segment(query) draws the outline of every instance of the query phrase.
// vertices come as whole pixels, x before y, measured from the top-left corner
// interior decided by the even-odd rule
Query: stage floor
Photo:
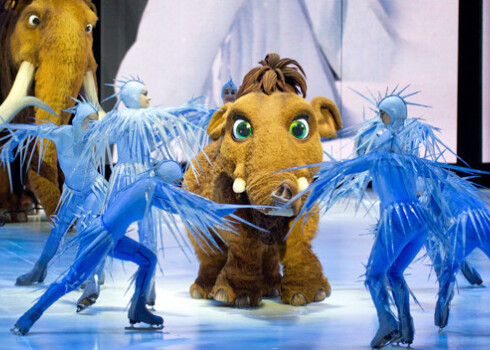
[[[14,287],[15,278],[30,269],[40,253],[49,232],[49,224],[37,220],[22,224],[8,224],[0,229],[0,349],[154,349],[158,348],[195,349],[369,349],[369,344],[377,328],[377,319],[371,299],[363,284],[364,267],[371,247],[372,237],[367,232],[375,220],[376,213],[367,216],[361,211],[354,215],[354,209],[336,206],[322,219],[320,232],[313,245],[332,286],[332,295],[324,301],[303,307],[294,307],[282,304],[279,299],[267,299],[259,308],[239,309],[222,306],[211,301],[190,299],[188,289],[196,275],[198,264],[192,255],[189,262],[172,239],[166,238],[165,258],[161,260],[164,275],[158,272],[156,313],[165,318],[165,328],[161,331],[128,331],[123,328],[128,325],[126,310],[133,290],[126,292],[135,267],[129,263],[123,264],[114,259],[111,275],[107,275],[100,297],[95,305],[79,314],[75,312],[79,291],[72,292],[54,304],[32,328],[28,336],[17,336],[9,333],[17,318],[30,307],[46,286],[62,272],[74,256],[68,253],[55,260],[44,284],[32,287]],[[482,287],[472,287],[458,275],[459,293],[454,297],[449,325],[441,332],[432,324],[437,291],[436,278],[431,272],[428,261],[419,259],[406,270],[406,279],[422,307],[411,303],[416,332],[413,349],[488,349],[490,341],[490,290]],[[468,259],[480,271],[485,283],[490,283],[490,263],[483,253],[476,251]]]

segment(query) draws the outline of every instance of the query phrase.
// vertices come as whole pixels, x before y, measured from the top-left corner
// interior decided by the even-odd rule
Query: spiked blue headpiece
[[[64,110],[65,112],[72,113],[75,115],[72,121],[72,124],[76,138],[83,134],[82,125],[83,122],[86,117],[92,114],[98,114],[99,111],[97,106],[91,101],[81,96],[81,100],[71,98],[77,103],[72,107]]]
[[[370,97],[367,96],[353,89],[352,90],[372,105],[370,108],[376,115],[376,117],[365,122],[362,128],[358,132],[355,138],[356,144],[356,152],[361,155],[373,147],[375,147],[379,140],[380,128],[384,128],[384,125],[379,118],[381,113],[384,112],[390,116],[391,122],[388,128],[394,132],[404,125],[407,115],[407,105],[412,105],[424,107],[429,107],[429,106],[412,102],[405,100],[409,97],[419,93],[419,91],[403,94],[403,92],[410,86],[408,85],[398,91],[398,86],[389,93],[388,87],[383,96],[380,91],[377,97],[369,90]]]
[[[237,87],[234,83],[231,77],[230,77],[229,81],[223,85],[221,93],[221,97],[223,98],[223,95],[225,88],[231,88],[235,90],[236,93],[238,89]]]
[[[404,99],[397,95],[391,95],[384,98],[379,102],[378,107],[379,111],[387,113],[390,116],[391,122],[389,126],[393,129],[396,130],[401,127],[404,123],[407,117],[407,107]]]
[[[118,99],[116,103],[114,108],[117,108],[121,100],[127,108],[142,108],[139,101],[140,95],[145,86],[144,82],[138,78],[131,78],[126,80],[116,80],[117,84],[105,84],[113,87],[119,88],[119,91],[104,100],[105,101],[109,99],[117,96]]]

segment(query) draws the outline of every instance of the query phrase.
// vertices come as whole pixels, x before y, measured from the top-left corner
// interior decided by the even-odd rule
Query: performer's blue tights
[[[412,318],[410,314],[409,301],[410,293],[402,273],[412,261],[423,246],[427,236],[426,230],[423,226],[415,224],[416,220],[412,218],[401,217],[394,215],[391,221],[391,228],[387,228],[381,224],[369,258],[365,284],[369,290],[376,309],[380,325],[378,331],[371,344],[372,348],[383,343],[383,338],[392,339],[397,332],[402,342],[409,343],[413,342],[414,330]],[[384,283],[386,277],[392,289],[393,296],[398,312],[398,322],[390,309],[388,293]],[[410,227],[410,231],[404,231],[403,227]]]
[[[439,278],[439,291],[435,314],[435,325],[441,328],[446,327],[449,316],[449,310],[450,302],[454,295],[454,288],[456,281],[456,274],[464,262],[464,259],[476,248],[480,248],[490,259],[490,227],[488,222],[478,223],[477,229],[469,219],[464,228],[453,225],[448,232],[451,239],[451,247],[442,266]]]

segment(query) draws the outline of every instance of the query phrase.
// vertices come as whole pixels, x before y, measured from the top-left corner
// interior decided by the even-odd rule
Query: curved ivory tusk
[[[305,177],[301,177],[297,180],[298,186],[298,191],[301,192],[306,189],[309,185],[308,181]]]
[[[34,77],[35,67],[31,62],[23,61],[20,66],[14,82],[10,91],[7,97],[0,107],[0,123],[9,123],[13,118],[24,106],[22,106],[22,102],[26,102],[25,98],[27,97],[30,88]],[[35,102],[31,99],[28,99],[29,102]]]
[[[106,113],[100,104],[99,101],[97,93],[97,89],[94,77],[94,72],[89,70],[85,74],[83,80],[83,87],[87,98],[98,107],[99,111],[99,120],[103,119],[104,116],[105,118]]]
[[[236,178],[233,184],[233,191],[236,193],[241,193],[245,192],[246,188],[246,181],[241,178]]]

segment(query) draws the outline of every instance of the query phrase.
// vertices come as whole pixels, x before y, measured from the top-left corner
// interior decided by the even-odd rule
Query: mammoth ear
[[[232,103],[227,103],[215,112],[212,117],[208,125],[207,131],[211,140],[215,141],[221,137],[224,133],[224,130],[226,122],[226,118],[227,112]]]
[[[318,124],[318,128],[320,137],[329,137],[333,138],[337,136],[336,130],[341,129],[342,125],[341,117],[339,111],[337,107],[333,101],[324,97],[315,97],[311,102],[312,107],[315,112]]]

